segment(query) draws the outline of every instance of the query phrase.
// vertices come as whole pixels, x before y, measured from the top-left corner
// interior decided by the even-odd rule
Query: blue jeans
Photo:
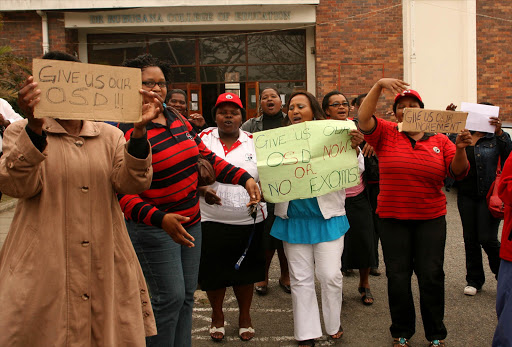
[[[128,232],[145,276],[150,294],[152,306],[156,321],[158,335],[146,338],[147,346],[168,347],[186,347],[191,345],[192,314],[194,299],[194,295],[197,285],[201,248],[201,227],[199,223],[187,228],[187,232],[195,238],[195,247],[189,248],[175,243],[167,233],[161,228],[136,223],[132,221],[127,221]]]
[[[512,346],[512,331],[510,328],[510,322],[512,322],[512,262],[501,260],[501,263],[498,276],[498,280],[496,304],[496,310],[498,318],[498,322],[494,336],[492,346],[495,347],[501,347]]]
[[[498,232],[500,220],[493,217],[488,208],[485,197],[472,197],[458,194],[457,199],[458,208],[462,223],[464,242],[466,257],[466,278],[467,284],[481,290],[485,280],[482,256],[482,247],[487,254],[490,268],[495,275],[498,274],[500,263],[499,253],[500,249],[500,243],[498,240]]]

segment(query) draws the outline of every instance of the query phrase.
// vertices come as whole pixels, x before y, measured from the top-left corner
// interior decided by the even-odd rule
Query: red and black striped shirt
[[[435,134],[427,135],[418,141],[414,141],[404,133],[398,131],[397,124],[381,119],[376,119],[377,123],[375,129],[369,133],[364,132],[366,141],[373,146],[379,159],[380,189],[378,200],[377,214],[382,218],[393,218],[403,220],[424,220],[436,218],[446,214],[446,197],[442,190],[444,180],[448,175],[453,177],[450,165],[455,154],[456,146],[443,134]],[[460,179],[466,175],[468,171],[456,178]]]
[[[152,122],[147,125],[147,134],[152,150],[153,179],[149,189],[138,195],[118,195],[119,201],[126,218],[141,223],[161,227],[163,216],[168,213],[175,213],[191,218],[184,226],[188,227],[200,221],[199,201],[197,191],[198,174],[197,163],[199,153],[209,160],[215,170],[217,182],[245,185],[246,181],[252,177],[245,170],[235,167],[213,153],[204,145],[187,120],[183,123],[167,110],[163,110],[167,121],[167,125]],[[124,133],[128,140],[133,130],[133,124],[120,124],[119,127]]]

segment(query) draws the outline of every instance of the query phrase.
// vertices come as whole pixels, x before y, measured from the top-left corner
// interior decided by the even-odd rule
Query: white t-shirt
[[[9,120],[11,124],[12,123],[23,119],[20,115],[16,113],[10,104],[5,100],[1,98],[0,99],[0,113],[3,117],[4,119]],[[2,137],[0,137],[0,153],[2,150]]]
[[[235,225],[247,225],[253,223],[253,219],[248,214],[248,210],[246,206],[250,199],[244,187],[239,185],[225,184],[216,182],[210,186],[215,190],[217,195],[221,198],[222,205],[210,205],[205,202],[204,197],[200,197],[200,205],[202,221],[210,221]],[[259,182],[255,149],[252,134],[239,129],[239,137],[230,150],[224,146],[219,137],[218,128],[207,128],[200,133],[200,137],[205,145],[218,156],[235,166],[243,168],[258,182]],[[256,222],[258,223],[264,220],[267,216],[266,203],[260,203],[257,214]]]

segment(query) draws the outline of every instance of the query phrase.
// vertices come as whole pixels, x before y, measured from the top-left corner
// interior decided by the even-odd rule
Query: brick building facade
[[[367,91],[381,76],[403,78],[404,74],[403,22],[402,0],[320,0],[316,8],[316,25],[314,33],[314,69],[315,73],[314,90],[319,98],[334,89],[340,89],[350,98]],[[512,86],[510,82],[512,73],[512,28],[507,21],[499,19],[512,19],[512,8],[507,0],[486,1],[476,0],[477,78],[477,100],[491,102],[501,107],[501,115],[504,120],[512,121]],[[2,13],[3,26],[0,36],[0,45],[12,46],[16,55],[29,59],[42,56],[42,18],[34,11],[10,11]],[[79,51],[78,29],[65,28],[64,11],[45,11],[48,19],[49,47],[53,50],[62,50],[77,55]],[[380,104],[378,112],[382,114],[390,107],[392,96],[387,94]]]
[[[402,10],[400,5],[402,0],[379,0],[359,1],[321,0],[317,10],[316,43],[316,60],[317,96],[321,97],[333,89],[337,89],[343,92],[349,98],[368,92],[375,82],[382,77],[390,77],[403,78]],[[384,114],[392,102],[392,96],[386,93],[384,102],[380,103],[379,113]],[[384,8],[390,8],[375,15],[368,15]],[[339,20],[346,17],[348,20]]]
[[[512,27],[509,22],[512,18],[512,7],[509,1],[504,0],[492,1],[477,0],[477,13],[485,16],[477,16],[477,68],[478,84],[477,89],[479,102],[488,101],[500,107],[500,117],[512,123]],[[507,21],[501,20],[495,18],[501,18],[509,20]]]

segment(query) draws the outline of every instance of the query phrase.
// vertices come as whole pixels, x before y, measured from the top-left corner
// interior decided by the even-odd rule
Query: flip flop
[[[219,342],[223,340],[225,334],[225,330],[224,326],[220,327],[211,327],[210,330],[209,329],[211,339],[215,342]],[[223,335],[220,338],[212,336],[216,333],[220,333]]]
[[[254,328],[250,327],[246,328],[239,328],[239,336],[242,341],[247,341],[251,340],[254,336],[255,331]],[[250,333],[253,335],[248,338],[245,338],[241,335],[245,333]]]
[[[374,300],[374,298],[370,290],[370,288],[358,287],[358,289],[359,293],[364,294],[361,296],[361,300],[364,305],[369,306],[373,304]],[[368,302],[365,300],[370,299],[373,301]]]

